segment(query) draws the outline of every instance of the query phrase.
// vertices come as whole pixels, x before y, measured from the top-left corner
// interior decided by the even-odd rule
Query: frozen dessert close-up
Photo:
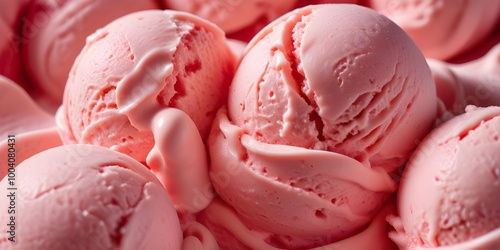
[[[498,249],[500,245],[500,199],[500,165],[500,107],[493,106],[485,108],[468,106],[465,113],[446,122],[432,131],[422,142],[417,149],[404,170],[398,195],[398,207],[399,217],[391,217],[389,220],[397,230],[390,235],[401,249],[435,249],[443,250],[476,249]]]
[[[426,57],[443,60],[450,59],[473,48],[479,44],[498,28],[500,23],[500,1],[496,0],[441,0],[437,1],[431,0],[369,0],[370,7],[387,16],[397,24],[402,27],[415,42]]]
[[[139,1],[131,0],[38,0],[32,0],[25,19],[23,30],[24,30],[22,46],[23,61],[28,75],[36,90],[42,93],[54,105],[61,105],[65,85],[72,65],[76,57],[85,44],[86,37],[115,19],[127,14],[142,10],[153,9],[160,9],[155,0],[143,0]]]
[[[255,36],[248,46],[231,84],[227,108],[219,110],[208,141],[211,177],[214,187],[235,218],[247,228],[260,234],[255,240],[270,247],[289,249],[304,249],[324,246],[347,238],[361,232],[379,212],[389,197],[396,189],[396,183],[390,176],[406,161],[420,139],[425,136],[436,119],[437,101],[435,86],[430,71],[422,54],[403,30],[385,17],[367,8],[350,4],[314,5],[295,10],[276,20]],[[214,234],[219,240],[230,238],[219,243],[223,249],[254,248],[236,232],[216,222],[207,226],[217,229]]]
[[[35,249],[242,250],[500,250],[500,146],[500,0],[71,0],[0,0],[0,153],[0,245],[0,249],[31,250]]]
[[[0,249],[52,249],[56,250],[69,249],[181,249],[183,237],[178,218],[173,204],[162,185],[149,170],[130,157],[103,147],[91,145],[66,145],[47,150],[26,160],[16,167],[15,191],[9,191],[15,198],[15,207],[12,214],[0,213],[1,226]],[[10,234],[4,233],[11,230],[9,225],[12,221],[15,225],[15,244],[8,240]],[[5,176],[0,183],[1,191],[11,187],[9,179]],[[0,199],[0,206],[7,208],[11,199]]]
[[[115,20],[87,38],[87,43],[73,65],[65,91],[63,103],[57,113],[57,124],[64,143],[84,143],[104,146],[128,155],[148,166],[159,178],[172,196],[174,203],[188,211],[200,210],[208,204],[199,204],[196,193],[211,187],[208,177],[207,157],[204,143],[217,110],[226,102],[229,85],[234,72],[237,60],[226,40],[223,31],[211,23],[192,14],[172,11],[150,10],[134,13]]]

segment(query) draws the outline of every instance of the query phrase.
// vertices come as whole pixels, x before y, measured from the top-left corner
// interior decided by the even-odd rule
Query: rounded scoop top
[[[413,42],[398,26],[374,11],[360,6],[345,4],[317,5],[296,10],[277,20],[260,32],[249,44],[231,85],[228,106],[230,119],[257,140],[269,143],[290,145],[336,152],[347,155],[373,167],[381,167],[391,172],[402,163],[416,145],[416,141],[427,133],[435,118],[437,101],[435,88],[429,68],[424,58]]]

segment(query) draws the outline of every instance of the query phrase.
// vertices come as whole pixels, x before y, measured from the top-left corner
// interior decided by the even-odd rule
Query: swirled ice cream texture
[[[227,110],[219,111],[208,142],[211,159],[211,178],[223,201],[231,207],[247,227],[266,232],[269,236],[266,241],[271,246],[292,249],[318,247],[350,237],[370,222],[396,187],[388,173],[399,167],[407,158],[416,145],[416,141],[425,135],[434,121],[436,112],[436,93],[429,69],[421,53],[401,29],[387,19],[373,11],[359,6],[338,4],[311,6],[296,10],[277,20],[258,34],[249,44],[231,85]]]

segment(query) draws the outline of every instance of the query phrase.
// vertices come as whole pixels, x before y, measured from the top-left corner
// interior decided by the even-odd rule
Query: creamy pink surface
[[[248,43],[234,39],[228,39],[228,43],[231,49],[236,56],[237,56],[238,60],[239,61],[243,55],[248,44]]]
[[[451,63],[459,64],[464,63],[475,60],[481,57],[482,57],[489,51],[498,44],[500,43],[500,28],[498,25],[500,25],[500,20],[499,23],[497,26],[496,31],[495,31],[488,37],[483,41],[467,51],[459,55],[448,60]]]
[[[189,12],[197,15],[212,22],[217,25],[227,33],[232,33],[254,24],[261,19],[266,20],[266,24],[272,21],[287,12],[292,10],[297,0],[276,1],[258,0],[234,0],[230,1],[212,0],[162,0],[164,3],[166,8],[171,9]]]
[[[16,244],[7,240],[8,234],[4,233],[0,234],[0,248],[5,249],[160,249],[181,249],[182,241],[182,233],[174,206],[161,184],[154,175],[138,162],[127,156],[102,147],[89,145],[67,145],[44,151],[26,160],[16,168],[16,230]],[[8,179],[4,178],[0,183],[2,189],[7,191]],[[4,222],[9,221],[7,213],[1,213],[0,218]],[[1,199],[0,204],[4,207],[8,207],[9,199]],[[2,233],[7,231],[6,223],[1,224]]]
[[[500,107],[477,108],[469,105],[466,113],[456,117],[443,124],[431,132],[421,143],[408,163],[402,177],[398,197],[398,207],[400,219],[392,218],[392,222],[397,230],[391,236],[402,249],[438,249],[442,246],[449,246],[442,249],[498,249],[500,245],[500,200],[496,198],[500,195],[500,124]]]
[[[463,113],[467,104],[465,97],[465,90],[462,82],[458,80],[456,76],[450,68],[448,64],[442,61],[435,59],[428,58],[427,62],[431,70],[433,78],[435,82],[436,86],[436,91],[439,101],[440,111],[442,114],[437,115],[447,116],[444,113],[448,113],[452,116]]]
[[[129,155],[150,167],[162,182],[172,196],[175,203],[179,210],[199,211],[210,202],[197,194],[212,187],[208,178],[206,153],[203,141],[207,136],[216,111],[226,102],[228,87],[236,62],[236,57],[231,51],[221,30],[212,24],[191,14],[173,11],[150,10],[135,13],[116,20],[98,31],[88,38],[86,45],[73,66],[65,93],[63,104],[57,114],[58,127],[64,141],[68,143],[84,143],[101,145]]]
[[[215,122],[219,127],[214,128],[209,145],[212,169],[210,174],[213,184],[226,203],[231,206],[246,225],[256,231],[261,231],[266,235],[265,242],[272,246],[294,249],[316,247],[340,240],[352,235],[364,225],[371,221],[390,193],[395,190],[395,185],[387,173],[380,169],[376,170],[368,168],[352,158],[336,153],[282,145],[276,145],[260,143],[244,133],[242,129],[231,124],[222,109]],[[223,244],[226,239],[219,239],[219,243]],[[224,243],[229,247],[232,243]]]
[[[14,146],[16,150],[16,165],[29,157],[39,152],[62,144],[56,129],[54,117],[43,110],[38,106],[22,88],[7,78],[0,76],[0,92],[2,96],[0,100],[0,148],[1,152],[8,152],[9,145],[13,143],[7,139],[9,135],[15,135],[15,141]],[[2,178],[7,174],[8,162],[8,157],[0,157],[0,178]]]
[[[367,1],[365,0],[298,0],[295,8],[302,7],[313,4],[320,4],[337,3],[348,3],[357,4],[363,1]]]
[[[23,12],[28,4],[28,0],[0,0],[0,45],[0,75],[6,76],[7,78],[11,79],[25,88],[26,89],[30,88],[21,74],[21,68],[20,45],[24,40],[24,39],[20,33],[21,29],[21,19]]]
[[[228,103],[229,117],[231,121],[257,140],[268,143],[292,145],[306,148],[333,151],[347,155],[373,168],[385,168],[389,173],[403,163],[415,146],[415,139],[423,137],[428,131],[435,118],[436,92],[430,71],[423,56],[406,34],[392,22],[371,10],[356,5],[339,4],[335,5],[318,5],[295,11],[269,26],[256,36],[250,43],[232,82]],[[327,9],[336,14],[327,14]]]
[[[437,1],[431,0],[403,0],[399,1],[383,0],[370,0],[371,7],[387,16],[404,29],[415,42],[422,51],[426,57],[445,60],[457,55],[477,45],[491,34],[494,29],[498,29],[498,23],[500,19],[500,1],[482,0],[441,0]]]
[[[232,208],[219,199],[215,199],[205,210],[198,215],[198,220],[203,222],[220,240],[220,249],[238,249],[243,250],[250,249],[269,250],[284,249],[280,247],[275,247],[268,244],[273,236],[261,231],[254,230],[246,225]],[[374,218],[367,227],[358,233],[346,239],[330,244],[312,249],[320,250],[325,249],[376,249],[385,250],[398,249],[388,237],[388,229],[386,221],[386,217],[395,212],[395,208],[393,199],[386,204]]]
[[[60,104],[71,67],[75,59],[85,44],[86,37],[115,19],[126,14],[142,10],[160,8],[155,0],[143,0],[139,1],[131,0],[48,0],[34,0],[30,8],[23,29],[24,40],[22,50],[25,67],[30,79],[38,89],[50,98],[53,103]]]
[[[472,105],[484,107],[491,106],[500,106],[500,43],[491,49],[487,54],[473,61],[461,64],[452,64],[430,59],[428,61],[433,74],[434,79],[438,87],[438,94],[444,101],[449,109],[458,114],[463,113],[466,105]]]
[[[269,236],[265,242],[271,246],[298,249],[318,247],[347,238],[357,233],[373,219],[396,186],[388,173],[394,171],[406,160],[416,144],[430,129],[436,116],[436,94],[430,71],[422,54],[399,27],[374,11],[360,6],[339,4],[335,5],[318,5],[296,10],[277,20],[258,34],[249,44],[231,85],[227,110],[221,109],[213,125],[208,144],[211,161],[211,179],[222,200],[231,207],[246,226]]]

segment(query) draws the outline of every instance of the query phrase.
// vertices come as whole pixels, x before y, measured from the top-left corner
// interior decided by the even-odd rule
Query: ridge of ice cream
[[[407,35],[388,19],[369,9],[349,4],[315,5],[295,10],[275,21],[261,31],[249,44],[233,79],[229,95],[228,108],[220,110],[214,123],[208,143],[211,161],[211,176],[214,186],[223,201],[233,209],[242,223],[253,230],[266,232],[265,242],[271,246],[292,249],[319,247],[347,238],[357,233],[374,218],[396,186],[389,174],[406,161],[419,139],[426,135],[436,118],[436,94],[430,71],[423,56]]]
[[[402,177],[398,195],[398,202],[399,218],[394,217],[390,219],[397,231],[390,235],[402,249],[497,249],[500,244],[500,202],[497,198],[500,194],[500,127],[500,107],[477,108],[473,106],[468,106],[465,114],[460,115],[444,123],[431,132],[421,143],[408,163]]]

